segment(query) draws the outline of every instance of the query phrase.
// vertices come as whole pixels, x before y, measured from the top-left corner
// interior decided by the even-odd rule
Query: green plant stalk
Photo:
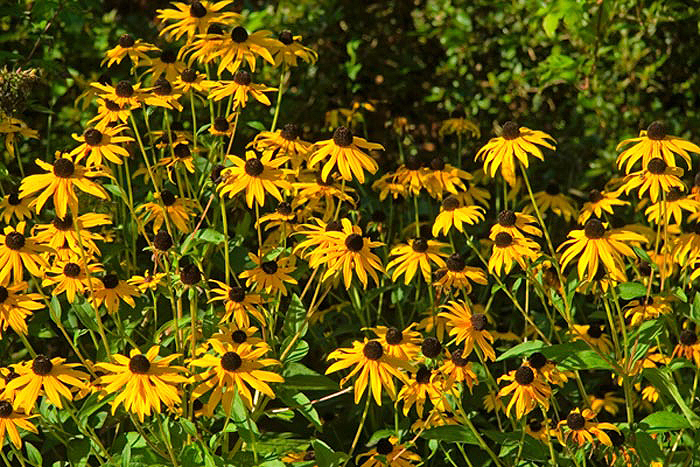
[[[463,407],[462,402],[460,397],[456,397],[455,399],[457,402],[458,408],[467,426],[472,432],[476,438],[478,443],[482,449],[486,451],[491,458],[494,463],[497,467],[501,467],[502,465],[496,455],[486,443],[483,438],[478,431],[469,418],[465,411]]]
[[[227,215],[225,203],[225,199],[222,197],[220,201],[220,207],[224,234],[225,238],[224,245],[224,251],[225,269],[224,276],[226,285],[230,284],[229,276],[230,264],[229,240],[228,229]]]
[[[275,131],[278,120],[279,113],[282,99],[284,94],[284,86],[285,76],[287,73],[287,65],[285,64],[281,73],[280,77],[277,98],[273,119],[270,132],[274,132]]]
[[[197,152],[198,142],[198,134],[197,136],[198,131],[196,117],[196,113],[194,99],[194,93],[191,87],[189,94],[191,107],[193,136],[194,151]]]
[[[414,212],[415,218],[415,222],[416,238],[420,238],[420,227],[419,214],[418,195],[414,196],[413,195]]]
[[[360,423],[357,429],[350,449],[348,453],[348,457],[342,465],[342,467],[346,467],[348,463],[352,458],[352,455],[357,445],[368,414],[369,407],[372,396],[370,390],[366,396],[366,401],[364,409],[362,415]]]

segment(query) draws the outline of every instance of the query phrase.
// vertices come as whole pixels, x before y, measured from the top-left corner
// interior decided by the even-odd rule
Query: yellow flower
[[[154,202],[149,202],[135,208],[136,213],[143,211],[141,219],[145,224],[153,222],[153,233],[160,231],[166,218],[181,232],[186,233],[190,231],[189,223],[193,213],[194,201],[184,198],[176,197],[173,193],[168,190],[163,190],[155,196],[160,198],[162,204]]]
[[[464,259],[463,254],[455,253],[448,257],[446,261],[446,268],[436,270],[434,285],[450,289],[454,288],[463,290],[465,294],[469,294],[472,290],[471,281],[481,285],[488,285],[487,277],[484,271],[480,268],[467,266]]]
[[[135,308],[135,302],[133,298],[140,295],[137,288],[120,279],[116,274],[111,273],[93,281],[93,290],[94,294],[91,298],[94,302],[95,308],[99,308],[104,303],[109,313],[115,313],[118,311],[120,300],[128,304],[131,308]]]
[[[222,179],[218,186],[218,190],[221,196],[227,196],[231,198],[240,192],[245,190],[247,206],[252,208],[255,201],[261,207],[265,202],[265,194],[269,193],[280,202],[284,200],[281,190],[292,191],[292,185],[285,178],[285,171],[279,168],[289,159],[285,157],[274,157],[272,151],[264,152],[259,159],[253,151],[246,151],[246,160],[232,155],[227,157],[234,165],[223,170],[221,175]]]
[[[625,317],[630,319],[630,326],[637,326],[645,321],[654,319],[661,315],[670,313],[672,309],[667,300],[659,296],[650,296],[648,297],[644,297],[634,300],[627,304],[625,313]]]
[[[476,374],[472,369],[472,365],[463,354],[463,350],[459,349],[447,354],[449,355],[449,359],[445,359],[443,363],[438,370],[442,374],[445,379],[445,389],[449,389],[456,383],[465,383],[470,390],[470,392],[474,384],[479,382]]]
[[[37,428],[27,420],[29,417],[23,413],[17,412],[13,409],[12,403],[3,399],[0,403],[0,447],[4,447],[5,434],[9,435],[11,441],[17,449],[21,449],[22,443],[20,435],[17,427],[34,433],[38,433]]]
[[[411,467],[421,461],[421,457],[417,454],[409,450],[405,444],[398,444],[398,440],[395,436],[389,438],[382,438],[378,440],[374,448],[367,452],[357,456],[357,461],[364,457],[369,457],[359,467]]]
[[[221,10],[235,2],[231,0],[226,0],[214,2],[205,0],[196,0],[190,3],[180,2],[171,2],[172,8],[156,10],[157,18],[162,22],[173,22],[161,30],[159,35],[164,36],[171,42],[177,41],[185,34],[189,43],[197,33],[204,34],[211,24],[219,23],[229,25],[238,23],[242,17],[238,14],[233,12],[225,12]]]
[[[435,220],[432,229],[432,233],[435,237],[440,233],[447,235],[449,231],[453,226],[460,232],[464,232],[463,224],[474,225],[484,220],[484,209],[479,206],[462,206],[457,197],[453,196],[449,196],[442,201],[442,208]]]
[[[254,317],[263,326],[266,322],[262,313],[258,308],[262,303],[259,295],[247,293],[244,288],[236,286],[231,287],[217,280],[210,280],[219,287],[211,289],[212,295],[208,302],[223,301],[225,306],[225,312],[220,321],[222,323],[232,319],[235,324],[241,328],[248,328],[250,325],[249,315]]]
[[[278,67],[283,64],[288,67],[295,67],[299,58],[306,62],[311,64],[315,63],[318,58],[318,54],[310,48],[304,46],[300,43],[302,36],[298,35],[294,35],[288,30],[284,30],[278,36],[279,45],[272,45],[269,49],[274,58],[274,66]]]
[[[43,297],[39,294],[33,293],[25,293],[28,287],[27,282],[16,282],[10,286],[0,286],[0,328],[3,332],[7,330],[8,326],[12,328],[18,334],[26,335],[28,332],[26,320],[34,311],[44,308],[45,304],[38,302]],[[0,338],[2,336],[0,331]]]
[[[219,49],[211,53],[211,59],[220,58],[218,69],[219,76],[225,69],[234,74],[239,68],[242,62],[246,61],[252,72],[254,72],[256,67],[256,57],[259,56],[274,66],[275,62],[270,52],[270,50],[279,46],[279,41],[270,38],[271,32],[266,30],[262,30],[250,33],[243,26],[236,26],[231,32],[230,36],[224,38]]]
[[[145,293],[148,290],[156,291],[159,285],[162,285],[162,279],[166,277],[166,273],[157,273],[153,274],[148,270],[146,270],[143,276],[135,275],[126,281],[130,285],[135,286],[141,293]]]
[[[530,215],[509,210],[502,210],[497,217],[497,223],[492,226],[488,237],[495,242],[496,235],[501,232],[507,233],[513,238],[526,238],[525,234],[537,237],[542,236],[542,231],[536,225],[536,219]]]
[[[658,224],[666,225],[667,224],[674,224],[681,225],[683,218],[683,211],[687,211],[690,215],[700,211],[700,201],[691,198],[691,197],[684,195],[678,187],[672,187],[669,192],[665,195],[665,201],[658,202],[647,208],[644,213],[649,221]]]
[[[578,223],[582,225],[590,218],[594,216],[600,219],[603,218],[603,213],[614,214],[613,209],[614,206],[622,206],[629,205],[629,202],[618,199],[620,191],[608,192],[594,189],[589,192],[588,198],[588,202],[585,203],[579,213]]]
[[[675,154],[682,157],[690,169],[691,163],[689,152],[696,153],[700,153],[700,147],[694,144],[674,136],[667,135],[665,126],[662,122],[656,121],[649,125],[648,130],[641,130],[639,137],[625,140],[618,144],[617,150],[632,143],[635,143],[619,155],[617,161],[618,169],[625,165],[625,172],[629,173],[633,165],[640,159],[642,159],[642,163],[645,167],[654,158],[661,158],[669,167],[676,167]]]
[[[649,161],[644,170],[631,173],[624,178],[624,185],[620,188],[628,195],[633,189],[638,189],[638,196],[641,198],[645,193],[649,192],[650,200],[655,203],[662,199],[665,194],[670,192],[674,186],[682,190],[686,188],[679,177],[683,175],[683,169],[676,167],[670,166],[662,159],[658,158],[654,158]]]
[[[115,124],[126,123],[131,112],[129,107],[123,107],[116,103],[108,99],[101,97],[97,98],[98,104],[98,110],[97,115],[87,122],[90,124],[95,124],[95,129],[102,131],[107,129]]]
[[[73,261],[58,261],[50,268],[46,272],[47,274],[42,282],[42,286],[53,286],[52,295],[56,296],[65,292],[68,303],[74,303],[76,295],[83,296],[90,288],[90,281],[96,287],[99,280],[95,278],[95,274],[103,271],[102,265],[95,263],[88,263],[88,268],[91,278],[89,279],[82,263],[77,256]]]
[[[28,125],[19,119],[12,117],[4,117],[0,119],[0,134],[5,134],[5,146],[7,153],[6,160],[10,161],[15,158],[15,139],[18,134],[26,138],[31,138],[38,139],[38,132],[28,127]]]
[[[441,251],[449,246],[448,244],[422,238],[418,238],[413,240],[411,245],[405,244],[398,245],[391,250],[390,256],[397,256],[387,264],[387,269],[395,269],[392,275],[392,281],[396,281],[401,275],[404,275],[404,282],[407,286],[415,275],[419,267],[426,282],[430,284],[431,278],[431,262],[436,264],[439,267],[447,267],[443,258],[448,254]]]
[[[174,49],[168,48],[162,49],[158,58],[152,60],[147,64],[149,68],[144,74],[151,74],[150,82],[154,85],[157,80],[163,75],[168,82],[174,81],[186,68],[186,64],[178,59],[178,54]]]
[[[14,227],[8,226],[4,228],[4,234],[0,234],[0,284],[7,284],[11,277],[15,282],[22,281],[24,273],[22,265],[27,269],[32,276],[40,278],[44,275],[41,269],[49,266],[41,255],[42,252],[51,251],[51,248],[38,243],[35,237],[29,237],[24,235],[26,224],[23,220]]]
[[[0,203],[0,217],[5,223],[9,223],[13,217],[20,221],[31,218],[31,211],[30,206],[33,199],[27,198],[20,198],[18,192],[11,192],[3,197]]]
[[[240,108],[245,108],[248,102],[249,95],[259,102],[265,105],[271,105],[269,98],[263,93],[275,91],[277,89],[261,84],[253,83],[251,74],[244,70],[237,70],[233,76],[233,80],[229,81],[225,80],[217,81],[215,85],[211,85],[211,89],[209,93],[209,98],[218,101],[232,96],[233,102],[233,111],[238,110]]]
[[[108,68],[115,64],[120,64],[123,59],[128,56],[132,64],[132,69],[136,68],[141,60],[149,64],[150,60],[146,52],[158,50],[157,47],[140,39],[135,39],[129,34],[123,34],[120,37],[116,46],[106,52],[105,56],[100,65],[107,63]]]
[[[311,143],[301,140],[300,136],[301,130],[296,124],[289,123],[284,125],[281,129],[274,132],[263,131],[259,133],[249,145],[255,147],[258,151],[275,150],[279,156],[289,156],[293,169],[298,169],[308,153],[311,147]]]
[[[99,82],[91,83],[91,87],[95,88],[100,96],[113,102],[121,108],[126,108],[132,110],[140,107],[143,101],[144,93],[140,83],[133,85],[128,81],[122,80],[114,87],[108,84],[103,84]]]
[[[242,279],[246,279],[246,286],[254,286],[256,291],[264,291],[269,294],[275,294],[278,292],[286,296],[288,292],[285,284],[297,284],[297,280],[288,274],[295,269],[293,265],[289,265],[289,258],[281,257],[266,261],[252,253],[247,254],[251,260],[257,266],[253,269],[244,271],[238,276]]]
[[[178,89],[173,87],[170,80],[162,76],[154,80],[152,86],[144,96],[144,100],[145,104],[156,107],[161,107],[167,109],[172,109],[181,112],[183,107],[179,100],[182,96],[182,92]]]
[[[526,169],[529,165],[528,154],[544,161],[542,150],[538,146],[542,146],[551,150],[555,150],[555,146],[550,141],[554,142],[553,138],[544,132],[521,127],[516,122],[508,121],[502,126],[502,136],[493,138],[476,153],[475,160],[484,159],[484,171],[493,178],[500,167],[503,178],[513,187],[516,182],[516,158]]]
[[[537,243],[525,237],[515,238],[506,232],[499,232],[494,237],[493,250],[488,262],[488,270],[493,274],[500,275],[504,271],[507,275],[511,270],[515,262],[524,270],[527,270],[527,265],[525,260],[535,261],[539,256],[540,252],[540,248]]]
[[[515,408],[515,416],[519,419],[524,415],[530,412],[539,404],[546,410],[549,408],[549,399],[551,396],[551,388],[528,366],[521,366],[519,369],[510,371],[509,373],[498,378],[498,382],[505,381],[511,381],[510,384],[500,389],[497,396],[501,398],[513,393],[505,411],[508,414],[514,406]]]
[[[680,334],[678,343],[674,349],[671,358],[677,357],[683,357],[694,362],[696,366],[700,366],[700,344],[696,332],[689,329],[683,329]]]
[[[81,255],[81,248],[77,233],[74,227],[74,220],[72,214],[68,213],[65,217],[55,217],[51,223],[35,225],[35,240],[40,243],[48,246],[57,251],[67,248],[76,255]],[[75,221],[80,229],[82,246],[85,252],[91,255],[100,255],[100,251],[95,241],[104,241],[104,236],[98,233],[90,231],[89,229],[100,226],[110,225],[112,223],[110,218],[107,214],[90,213],[79,216]]]
[[[612,442],[609,435],[604,431],[607,430],[619,431],[619,429],[610,423],[597,423],[592,421],[596,415],[589,409],[584,409],[582,412],[577,408],[570,412],[566,419],[559,422],[560,430],[564,427],[569,428],[564,434],[565,441],[570,437],[581,447],[586,441],[594,443],[596,437],[607,446],[612,446]]]
[[[481,313],[473,313],[467,303],[462,301],[450,301],[448,304],[441,307],[449,311],[439,313],[438,316],[446,318],[450,336],[454,336],[456,345],[464,342],[463,358],[467,358],[471,353],[475,346],[482,352],[485,359],[494,361],[496,357],[494,349],[489,343],[493,343],[494,339],[487,329],[488,322],[487,317]]]
[[[426,174],[426,188],[432,197],[441,200],[445,191],[457,195],[460,191],[464,192],[467,188],[464,182],[468,183],[473,178],[471,174],[444,162],[441,157],[436,157],[431,160],[429,168]]]
[[[420,351],[419,345],[422,341],[420,333],[412,329],[415,323],[412,323],[402,331],[394,327],[378,326],[370,329],[378,338],[387,355],[407,362],[411,362],[419,355]]]
[[[364,171],[374,174],[378,169],[377,162],[361,150],[384,150],[382,145],[368,142],[364,139],[353,135],[352,131],[348,127],[340,126],[335,131],[332,139],[321,141],[314,144],[314,148],[309,157],[307,164],[311,168],[328,158],[323,165],[321,173],[322,179],[328,179],[329,175],[334,168],[338,169],[343,180],[352,181],[354,176],[361,184],[365,181]]]
[[[559,186],[554,183],[550,183],[544,191],[534,193],[534,199],[541,214],[543,214],[550,210],[556,215],[564,218],[567,223],[576,216],[577,212],[572,199],[560,192]],[[533,205],[528,203],[523,210],[524,214],[529,214],[535,211]]]
[[[428,400],[437,410],[445,410],[450,407],[446,399],[446,394],[457,391],[445,389],[444,381],[440,372],[431,371],[424,365],[420,365],[416,372],[414,377],[408,380],[399,392],[397,397],[397,401],[403,401],[403,413],[405,417],[415,403],[417,415],[423,417],[425,404]]]
[[[472,137],[479,138],[481,137],[479,126],[472,121],[462,117],[463,118],[452,118],[444,120],[440,123],[439,135],[442,136],[451,134],[464,135],[470,133]]]
[[[600,324],[594,323],[584,325],[573,325],[571,332],[574,341],[581,340],[596,348],[604,354],[608,354],[612,348],[612,343],[609,336],[603,332],[603,328]]]

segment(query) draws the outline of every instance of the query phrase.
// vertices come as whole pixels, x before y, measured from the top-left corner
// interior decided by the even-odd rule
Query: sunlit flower
[[[260,324],[265,324],[266,322],[262,313],[258,307],[262,304],[260,296],[257,294],[247,292],[244,288],[236,286],[231,287],[217,280],[210,280],[219,287],[211,289],[212,295],[209,302],[223,301],[225,308],[225,313],[221,318],[221,322],[225,322],[232,320],[235,324],[241,328],[247,328],[251,325],[249,315],[254,317]]]
[[[10,286],[0,286],[0,330],[3,332],[7,330],[8,326],[15,332],[19,334],[26,335],[28,331],[26,320],[34,311],[42,309],[46,306],[38,301],[43,297],[36,293],[26,293],[29,285],[25,282],[16,282]],[[0,333],[0,338],[2,337],[2,333]]]
[[[353,135],[352,131],[348,127],[340,126],[335,131],[332,139],[322,141],[315,143],[307,163],[310,169],[323,161],[321,175],[324,179],[328,179],[329,175],[334,168],[338,170],[345,181],[352,181],[354,177],[362,184],[365,180],[365,170],[374,175],[378,169],[377,162],[362,150],[384,150],[382,145],[368,142],[364,139]]]
[[[563,436],[566,441],[570,436],[580,447],[586,442],[594,443],[596,438],[602,443],[608,446],[612,446],[611,440],[605,430],[619,431],[615,425],[605,422],[598,423],[592,421],[596,415],[589,409],[584,409],[582,413],[577,407],[563,420],[559,422],[560,429],[567,428]]]
[[[613,209],[616,206],[623,206],[631,204],[626,201],[618,199],[619,191],[610,192],[594,189],[589,192],[587,203],[586,201],[579,213],[578,219],[578,223],[582,225],[590,218],[594,216],[599,219],[603,219],[604,213],[606,213],[612,216],[614,214]]]
[[[30,207],[32,200],[31,198],[20,198],[18,192],[11,192],[3,197],[0,203],[0,216],[5,224],[10,222],[13,217],[20,221],[31,218],[32,214]]]
[[[318,58],[318,54],[313,49],[306,47],[301,44],[302,36],[298,35],[294,35],[288,30],[284,30],[278,36],[279,45],[272,44],[269,49],[274,58],[274,66],[278,67],[283,64],[288,67],[295,67],[299,58],[309,64],[315,63]]]
[[[161,30],[159,35],[164,36],[171,41],[176,41],[185,35],[188,42],[192,40],[196,34],[204,34],[210,24],[216,23],[229,24],[236,24],[242,18],[238,13],[221,11],[234,2],[230,0],[216,1],[196,0],[190,3],[180,2],[171,2],[171,8],[156,10],[157,18],[163,22],[171,22]]]
[[[432,229],[432,233],[435,237],[440,233],[446,236],[452,227],[456,228],[459,232],[464,232],[464,228],[463,224],[474,225],[484,220],[484,209],[479,206],[462,206],[456,196],[449,196],[443,200],[441,210],[434,222]]]
[[[577,211],[571,198],[561,193],[559,186],[554,183],[550,183],[544,191],[534,193],[534,200],[541,214],[545,214],[547,211],[551,211],[558,216],[563,217],[567,223],[576,216]],[[523,211],[526,215],[534,212],[534,208],[531,203],[524,207]]]
[[[23,265],[33,277],[43,277],[42,269],[48,266],[45,259],[40,254],[44,252],[51,251],[50,247],[40,244],[35,237],[29,237],[24,234],[26,224],[23,220],[16,227],[6,226],[0,236],[0,284],[6,284],[10,281],[10,277],[15,282],[23,280],[24,272]]]
[[[493,343],[494,339],[487,329],[488,321],[485,315],[481,313],[472,313],[471,309],[467,303],[462,301],[451,301],[446,305],[441,306],[449,311],[439,313],[439,316],[446,318],[450,336],[455,336],[455,343],[460,344],[464,342],[463,358],[467,358],[471,353],[476,346],[487,360],[496,360],[495,351],[489,342]]]
[[[103,303],[109,313],[117,313],[121,300],[132,308],[135,307],[134,297],[141,295],[137,288],[120,279],[116,274],[111,273],[93,281],[93,294],[91,298],[94,302],[95,308],[99,308]]]
[[[105,53],[105,58],[102,60],[101,65],[107,64],[108,68],[115,64],[120,64],[123,59],[128,56],[132,64],[132,69],[137,67],[140,61],[150,62],[147,52],[158,50],[157,47],[140,39],[135,39],[131,34],[124,34],[119,37],[117,45]]]
[[[509,233],[503,232],[499,232],[494,237],[493,250],[488,262],[488,270],[493,274],[501,275],[504,271],[505,275],[509,273],[516,262],[523,270],[527,270],[526,258],[533,262],[540,256],[540,248],[538,244],[526,237],[514,238]]]
[[[225,168],[221,174],[222,180],[218,187],[219,193],[223,196],[233,197],[240,192],[245,191],[247,205],[252,209],[254,201],[260,206],[264,206],[266,193],[270,194],[280,202],[284,200],[281,190],[292,191],[292,185],[285,178],[285,171],[279,168],[288,160],[285,156],[275,157],[271,151],[264,152],[259,159],[254,151],[246,151],[246,160],[232,155],[228,156],[228,160],[234,164],[232,167]]]
[[[246,279],[246,286],[254,286],[256,291],[264,291],[269,294],[277,294],[278,292],[285,296],[288,293],[286,284],[297,284],[297,280],[288,274],[295,270],[294,266],[289,264],[290,258],[280,256],[274,259],[266,261],[262,258],[252,253],[248,253],[249,258],[257,267],[244,271],[238,276],[242,279]]]
[[[512,396],[506,408],[505,412],[510,413],[512,408],[515,407],[515,416],[519,419],[524,415],[529,413],[538,405],[542,406],[546,411],[549,407],[549,399],[551,396],[551,388],[528,366],[521,366],[519,369],[510,371],[509,373],[498,378],[498,382],[505,381],[512,382],[499,390],[498,397],[502,398],[512,393]]]
[[[650,124],[647,130],[641,130],[639,137],[624,140],[617,145],[617,150],[634,143],[633,145],[624,151],[618,156],[617,163],[618,168],[622,168],[625,164],[625,172],[629,173],[633,165],[640,159],[642,159],[642,165],[646,167],[653,158],[661,158],[669,167],[676,167],[675,155],[680,156],[686,163],[689,169],[691,165],[691,159],[689,153],[700,153],[700,147],[683,139],[673,136],[667,135],[666,131],[666,127],[661,121],[655,121]]]
[[[415,275],[419,267],[426,282],[430,284],[431,276],[431,263],[435,264],[439,267],[447,267],[443,258],[448,256],[442,250],[450,246],[448,244],[421,238],[417,238],[412,241],[411,245],[405,244],[401,244],[391,249],[390,256],[396,256],[396,258],[392,259],[387,266],[389,270],[394,269],[392,276],[392,281],[396,281],[401,275],[404,275],[404,282],[407,286]]]
[[[270,99],[263,93],[275,91],[276,88],[269,87],[263,84],[253,83],[251,74],[244,70],[239,70],[235,72],[231,81],[225,80],[216,81],[217,84],[211,87],[208,98],[218,101],[228,97],[232,97],[233,107],[234,112],[240,108],[245,108],[250,97],[267,106],[271,105]]]

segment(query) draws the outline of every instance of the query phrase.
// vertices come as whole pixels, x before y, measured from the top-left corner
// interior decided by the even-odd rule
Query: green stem
[[[355,435],[350,449],[348,453],[348,457],[342,465],[342,467],[345,467],[352,458],[352,455],[357,445],[368,414],[369,407],[372,396],[369,391],[366,396],[366,401],[360,423],[358,427]]]
[[[280,77],[279,85],[278,89],[277,100],[270,132],[275,132],[278,119],[281,103],[284,92],[284,86],[285,76],[287,71],[287,67],[285,64]]]

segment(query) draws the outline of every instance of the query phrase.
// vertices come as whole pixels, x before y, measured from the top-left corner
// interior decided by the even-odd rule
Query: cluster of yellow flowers
[[[633,456],[616,424],[594,420],[603,411],[616,416],[622,403],[632,424],[633,407],[647,411],[660,397],[654,385],[642,386],[641,372],[683,357],[700,367],[700,345],[693,327],[680,328],[674,350],[649,345],[633,360],[629,336],[646,323],[673,311],[668,279],[680,273],[690,282],[700,275],[700,178],[688,193],[677,158],[691,168],[691,153],[700,153],[700,146],[667,134],[664,124],[655,121],[636,138],[621,141],[617,165],[625,174],[592,191],[582,209],[554,183],[534,193],[527,174],[531,156],[544,162],[547,151],[556,151],[556,141],[548,134],[509,122],[473,156],[484,167],[470,173],[438,156],[426,162],[400,148],[401,160],[397,170],[380,170],[376,155],[385,147],[355,135],[351,124],[336,127],[328,140],[303,141],[304,128],[291,122],[277,129],[285,77],[301,62],[314,63],[318,56],[291,32],[247,31],[239,14],[227,11],[233,1],[199,1],[158,10],[162,35],[173,47],[159,48],[125,33],[102,61],[108,68],[130,60],[130,79],[92,83],[82,97],[85,106],[97,104],[97,113],[76,140],[77,147],[56,153],[55,161],[35,161],[42,172],[24,176],[18,191],[3,196],[0,216],[6,225],[0,239],[0,329],[20,335],[33,359],[5,367],[0,385],[0,438],[6,430],[15,446],[22,446],[17,428],[37,432],[28,419],[42,395],[59,409],[93,393],[112,398],[112,415],[122,405],[142,422],[163,407],[185,417],[214,416],[220,404],[228,418],[238,397],[255,421],[275,392],[270,383],[283,383],[282,366],[309,326],[322,322],[326,298],[346,289],[354,322],[373,334],[329,352],[327,374],[349,369],[340,384],[353,379],[354,402],[382,405],[383,391],[408,415],[415,406],[414,434],[445,425],[467,426],[498,466],[500,461],[472,423],[462,397],[483,382],[488,387],[483,402],[502,428],[500,414],[519,420],[528,415],[526,433],[544,443],[603,444],[630,463]],[[626,397],[618,398],[614,387],[587,395],[578,372],[547,357],[547,347],[576,340],[608,365]],[[89,360],[61,323],[59,298],[74,305],[89,305],[106,358]],[[37,354],[26,339],[31,314],[46,308],[81,363]],[[158,324],[158,296],[168,299],[174,317],[141,352],[121,323],[120,306],[144,303],[143,322]],[[243,157],[230,154],[241,115],[252,100],[271,107],[269,93],[278,92],[270,131],[262,131],[246,144]],[[413,464],[421,459],[396,437],[386,437],[365,454],[364,466]],[[242,233],[247,244],[258,246],[246,264],[232,264],[229,226],[231,206],[256,220]],[[398,291],[404,283],[417,293],[410,316],[404,307],[399,327],[381,325],[391,283]],[[538,340],[518,367],[494,377],[497,344]],[[303,320],[286,340],[278,339],[281,301],[290,294],[304,306]],[[574,298],[588,293],[605,306],[607,321],[576,322]],[[370,177],[380,203],[389,199],[390,213],[365,223],[359,201],[371,193],[364,184]],[[526,326],[519,334],[492,309],[494,292],[503,291]],[[642,224],[616,225],[616,212],[631,204],[620,197],[632,194],[655,230]],[[19,120],[6,118],[0,126],[12,157],[16,157],[14,136],[39,136]],[[566,415],[552,401],[569,381],[577,382],[581,403]],[[545,221],[547,215],[579,224],[556,249]],[[259,59],[282,70],[278,88],[253,82]],[[216,211],[220,209],[222,236],[196,255],[194,244],[213,224]],[[208,335],[204,325],[211,313],[198,305],[199,295],[222,307],[218,332]],[[465,119],[450,119],[439,133],[480,136],[478,126]],[[616,290],[631,279],[644,289],[622,309]],[[506,282],[518,266],[527,285],[524,303]],[[488,303],[473,303],[473,289],[496,283]],[[530,289],[545,312],[546,327],[533,319]],[[135,238],[142,236],[153,265],[143,269]],[[114,352],[107,331],[132,347],[128,356]],[[422,288],[429,304],[420,320],[413,321]],[[395,212],[394,205],[411,197],[414,212]],[[190,328],[185,330],[182,304],[185,297],[190,303]],[[469,230],[490,224],[488,235],[480,240]],[[108,242],[118,245],[118,258],[102,254]],[[378,292],[373,299],[360,297],[359,289]],[[162,130],[152,130],[157,114],[162,114]],[[402,136],[408,124],[399,122],[393,129]],[[395,231],[396,220],[415,217]],[[221,254],[225,262],[217,266],[212,256]],[[103,323],[103,309],[112,322]],[[689,222],[681,232],[685,212]],[[576,275],[566,275],[576,263]]]

